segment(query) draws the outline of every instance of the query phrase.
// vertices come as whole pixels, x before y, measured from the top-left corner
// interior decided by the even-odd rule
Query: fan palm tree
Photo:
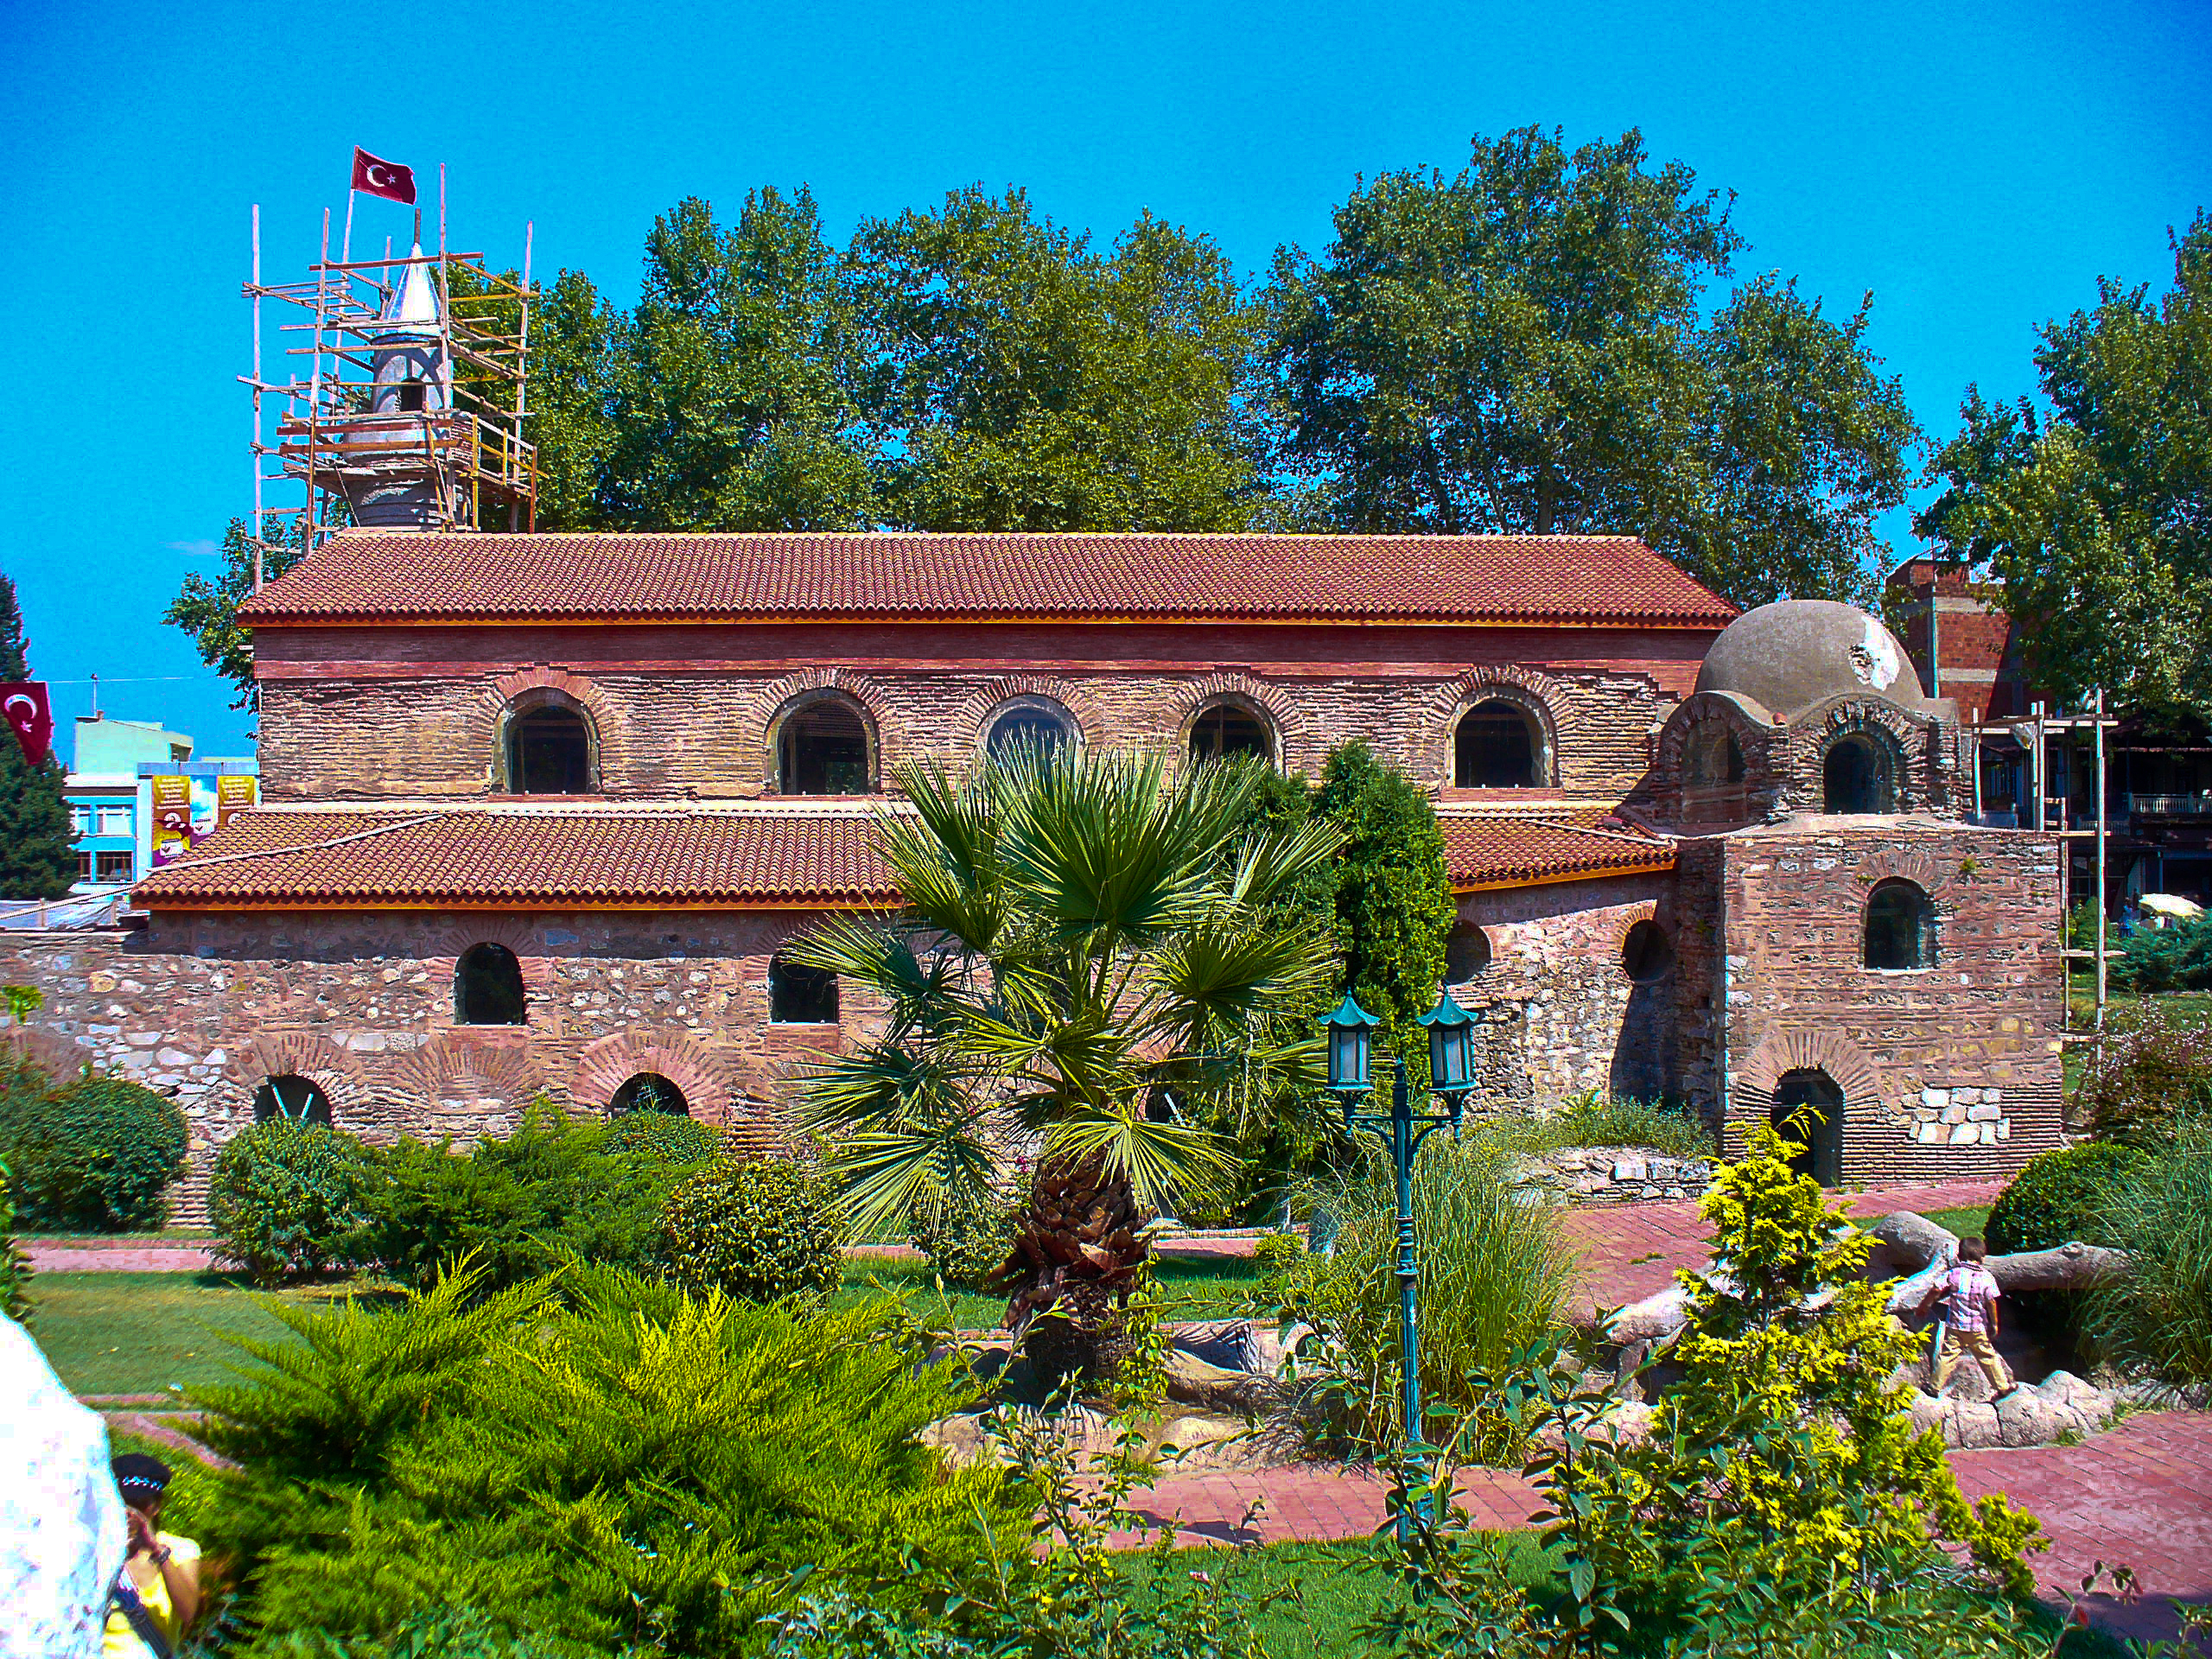
[[[1159,755],[1021,748],[961,776],[925,763],[897,772],[912,810],[884,811],[877,836],[906,903],[890,921],[835,918],[790,948],[794,959],[874,989],[887,1007],[882,1034],[851,1053],[822,1057],[806,1087],[810,1116],[856,1224],[925,1222],[992,1203],[1008,1160],[1027,1155],[1035,1168],[1002,1283],[1012,1290],[1007,1325],[1051,1370],[1096,1370],[1149,1248],[1142,1223],[1230,1160],[1227,1142],[1185,1120],[1180,1107],[1211,1096],[1268,1096],[1319,1071],[1316,1033],[1292,1016],[1325,995],[1336,969],[1324,916],[1287,922],[1268,902],[1330,858],[1341,836],[1321,821],[1266,834],[1251,831],[1248,808],[1262,773],[1250,760],[1196,766],[1171,780]]]

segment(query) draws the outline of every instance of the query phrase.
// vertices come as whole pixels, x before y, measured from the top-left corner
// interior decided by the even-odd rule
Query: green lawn
[[[1929,1212],[1926,1217],[1962,1239],[1985,1233],[1990,1206],[1960,1207]]]
[[[832,1295],[832,1306],[847,1306],[872,1293],[874,1287],[912,1294],[918,1313],[934,1325],[965,1330],[997,1329],[1005,1316],[1005,1296],[937,1289],[925,1263],[917,1260],[868,1256],[847,1259],[843,1288]],[[1166,1316],[1171,1319],[1224,1318],[1243,1313],[1258,1287],[1258,1268],[1252,1258],[1214,1258],[1202,1261],[1163,1257],[1157,1262],[1158,1278],[1174,1301]]]

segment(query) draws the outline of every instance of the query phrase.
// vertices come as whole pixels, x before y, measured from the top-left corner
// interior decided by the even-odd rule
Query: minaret
[[[440,415],[452,408],[452,369],[441,294],[418,242],[374,322],[360,329],[373,347],[366,420],[353,423],[349,456],[339,476],[354,523],[365,529],[429,529],[450,519],[438,460]]]

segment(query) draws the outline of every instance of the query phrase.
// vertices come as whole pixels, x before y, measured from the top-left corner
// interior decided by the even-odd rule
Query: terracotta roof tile
[[[249,907],[418,905],[567,906],[819,905],[893,902],[896,893],[871,847],[872,820],[864,815],[685,812],[682,810],[591,811],[548,808],[516,810],[265,810],[241,815],[180,861],[154,872],[135,888],[134,901],[144,908]]]
[[[872,849],[872,817],[865,812],[725,811],[657,808],[587,810],[535,805],[524,808],[266,810],[240,815],[181,861],[155,871],[135,888],[134,903],[149,909],[442,906],[539,908],[888,906],[898,900],[890,874]],[[1443,818],[1450,880],[1461,889],[1673,868],[1672,843],[1623,831],[1597,830],[1598,810],[1565,808],[1546,817],[1449,816]]]
[[[1674,843],[1611,823],[1599,829],[1605,814],[1595,808],[1526,815],[1442,816],[1448,876],[1455,890],[1554,881],[1608,874],[1670,870],[1675,863]]]
[[[347,531],[335,537],[242,607],[241,620],[256,626],[355,620],[899,619],[1135,618],[1190,620],[1304,618],[1371,621],[1585,623],[1720,628],[1736,611],[1632,537],[1427,537],[1136,534],[519,534]]]

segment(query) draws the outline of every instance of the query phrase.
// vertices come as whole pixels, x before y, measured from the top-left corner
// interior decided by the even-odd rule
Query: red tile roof
[[[137,886],[133,901],[146,908],[418,906],[562,907],[825,906],[895,903],[895,889],[872,848],[872,818],[865,814],[690,812],[677,809],[596,811],[536,807],[520,810],[265,810],[246,813]]]
[[[1676,862],[1673,843],[1619,825],[1618,819],[1600,829],[1603,810],[1585,808],[1521,815],[1442,816],[1448,876],[1455,890],[1535,884],[1613,874],[1671,870]]]
[[[181,861],[156,870],[137,886],[134,902],[148,909],[400,906],[524,908],[879,906],[898,902],[891,875],[873,850],[871,815],[862,812],[620,808],[594,810],[537,804],[514,808],[274,809],[242,814]],[[1537,817],[1449,817],[1443,819],[1451,882],[1462,890],[1673,868],[1672,844],[1627,832],[1596,830],[1597,810],[1566,809]]]
[[[347,531],[335,537],[241,607],[241,620],[256,626],[370,621],[890,620],[1325,620],[1461,623],[1579,623],[1721,628],[1737,612],[1634,537],[1099,534],[519,534]]]

